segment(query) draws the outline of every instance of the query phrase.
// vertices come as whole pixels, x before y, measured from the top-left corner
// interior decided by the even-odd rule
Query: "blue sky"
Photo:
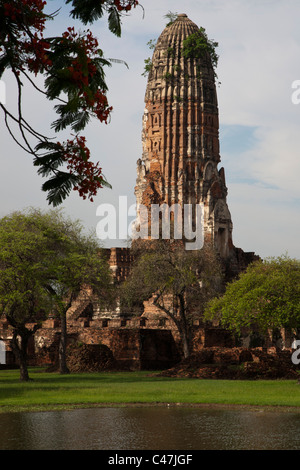
[[[146,42],[159,36],[166,24],[164,16],[168,11],[187,14],[197,25],[205,28],[209,38],[219,41],[218,53],[220,57],[217,72],[221,85],[217,88],[220,118],[220,133],[221,165],[225,168],[229,207],[233,222],[233,242],[246,251],[253,251],[263,257],[278,256],[286,252],[292,257],[300,258],[299,238],[300,228],[300,189],[299,185],[300,165],[299,155],[300,141],[300,106],[292,103],[292,82],[300,79],[300,32],[299,28],[300,4],[297,0],[168,0],[140,0],[144,8],[144,18],[142,8],[135,9],[123,21],[122,38],[114,37],[108,30],[106,17],[90,26],[107,58],[121,59],[127,62],[129,69],[121,64],[115,64],[107,70],[108,96],[109,102],[114,108],[110,125],[92,122],[85,133],[94,161],[100,161],[103,171],[113,188],[100,191],[94,202],[82,201],[75,191],[63,205],[66,214],[81,221],[87,228],[95,230],[98,220],[96,213],[98,205],[105,203],[118,204],[119,196],[128,196],[128,203],[133,205],[136,176],[136,162],[142,153],[141,136],[146,78],[142,76],[144,61],[151,54]],[[31,206],[47,209],[46,195],[40,191],[42,180],[37,175],[30,158],[15,145],[7,134],[4,124],[0,122],[1,158],[0,189],[0,216]],[[48,104],[27,86],[24,91],[24,106],[26,118],[42,132],[48,129],[53,116]],[[48,34],[60,34],[70,25],[79,25],[68,17],[68,8],[64,6],[56,20],[49,25]],[[15,107],[16,90],[6,74],[7,105]],[[65,4],[61,1],[49,1],[48,6],[51,11]],[[106,246],[125,246],[120,240],[110,242]]]

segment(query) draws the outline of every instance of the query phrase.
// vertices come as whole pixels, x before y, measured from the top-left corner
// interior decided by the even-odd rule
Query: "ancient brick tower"
[[[142,132],[143,150],[142,158],[137,162],[137,182],[135,190],[137,205],[142,204],[148,208],[152,204],[201,204],[203,218],[203,240],[213,240],[222,258],[229,258],[234,248],[232,242],[232,220],[226,201],[227,191],[225,180],[224,169],[217,169],[220,161],[219,148],[219,129],[218,108],[214,69],[208,52],[199,58],[185,58],[182,52],[184,40],[192,34],[199,32],[199,27],[184,14],[180,14],[175,21],[164,29],[157,42],[152,59],[152,66],[149,74],[145,98],[145,107]]]

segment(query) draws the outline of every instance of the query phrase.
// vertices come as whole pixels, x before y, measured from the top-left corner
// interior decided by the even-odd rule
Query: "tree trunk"
[[[186,358],[190,357],[191,353],[191,348],[190,333],[188,328],[186,328],[186,325],[182,325],[180,321],[177,327],[178,327],[178,329],[180,336],[182,344],[184,358],[186,359]]]
[[[182,338],[183,350],[184,357],[185,359],[189,357],[191,354],[190,346],[188,337],[187,336],[186,332],[182,332],[181,337]]]
[[[12,343],[12,347],[20,366],[20,380],[22,381],[26,381],[33,380],[29,378],[27,362],[27,349],[28,341],[29,337],[28,334],[20,332],[15,331],[13,335]],[[20,343],[18,340],[18,336],[20,336]]]
[[[64,312],[61,317],[61,332],[59,348],[59,366],[60,374],[69,374],[70,372],[67,366],[66,358],[67,338],[67,326],[66,315]]]
[[[20,380],[22,381],[26,381],[33,380],[29,378],[28,369],[26,360],[22,359],[20,359]]]
[[[179,330],[183,346],[183,350],[184,358],[188,358],[191,354],[191,344],[190,335],[191,337],[190,327],[188,324],[186,316],[186,310],[184,296],[184,292],[183,294],[179,294],[179,317],[180,315],[179,324]]]
[[[178,294],[179,304],[179,316],[177,316],[157,301],[161,297],[161,293],[154,298],[154,305],[163,311],[175,324],[178,330],[182,344],[184,358],[188,358],[191,354],[191,334],[190,327],[186,318],[186,311],[184,298],[184,294]]]

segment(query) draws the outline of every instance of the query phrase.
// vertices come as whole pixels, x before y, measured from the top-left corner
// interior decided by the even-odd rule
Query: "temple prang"
[[[227,203],[227,191],[224,168],[217,169],[220,162],[219,127],[219,114],[214,70],[210,54],[205,50],[201,56],[184,57],[184,41],[194,34],[201,34],[199,27],[184,14],[180,14],[174,22],[166,27],[157,40],[152,59],[145,96],[145,108],[143,118],[142,138],[143,150],[142,156],[137,163],[137,180],[135,190],[137,206],[144,205],[150,210],[151,204],[166,204],[170,206],[178,203],[183,209],[186,204],[194,206],[198,204],[202,207],[204,241],[212,241],[223,258],[229,258],[235,255],[232,237],[232,219]],[[144,222],[138,219],[138,225]]]

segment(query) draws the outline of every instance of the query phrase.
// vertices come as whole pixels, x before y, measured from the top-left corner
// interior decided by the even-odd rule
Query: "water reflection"
[[[198,408],[130,407],[128,408],[100,408],[53,412],[0,414],[0,449],[21,450],[176,450],[298,450],[300,441],[300,413],[288,412],[231,410]]]

